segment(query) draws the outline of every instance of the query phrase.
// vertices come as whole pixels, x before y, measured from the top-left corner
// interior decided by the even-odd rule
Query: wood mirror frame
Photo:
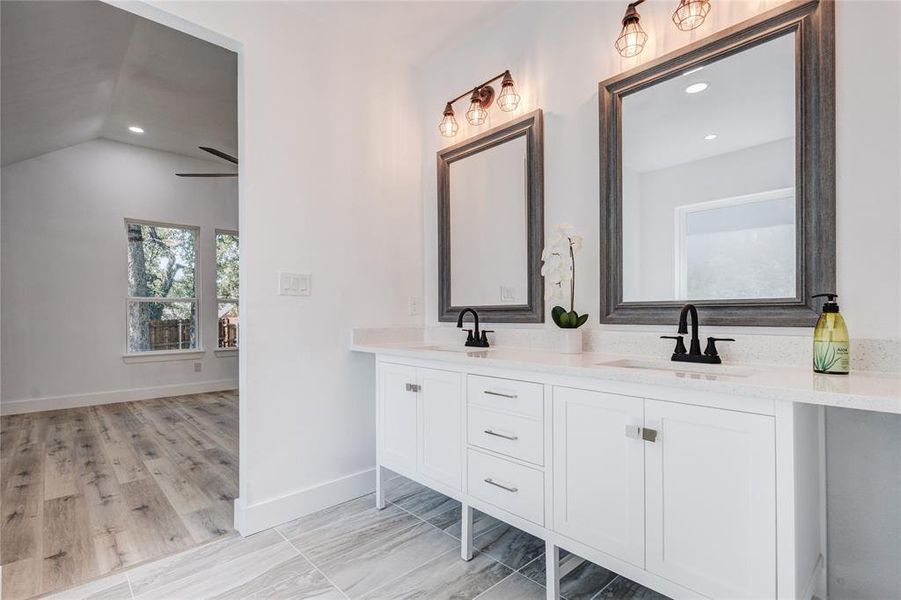
[[[676,324],[681,305],[690,301],[702,310],[704,324],[758,326],[809,326],[815,323],[819,312],[812,294],[835,291],[835,120],[834,3],[830,0],[795,0],[605,81],[599,83],[601,240],[600,245],[600,322],[618,324]],[[726,57],[790,32],[795,32],[796,110],[795,114],[796,264],[796,298],[623,302],[622,159],[622,97],[675,76],[686,69]]]
[[[464,307],[451,305],[451,280],[450,183],[450,163],[473,155],[520,137],[525,137],[527,160],[526,202],[527,206],[527,302],[523,304],[474,305],[482,322],[491,323],[540,323],[544,321],[544,304],[543,281],[541,274],[541,254],[544,242],[543,155],[543,136],[542,111],[538,109],[519,118],[438,152],[437,157],[439,297],[439,321],[444,322],[456,321],[459,313]]]

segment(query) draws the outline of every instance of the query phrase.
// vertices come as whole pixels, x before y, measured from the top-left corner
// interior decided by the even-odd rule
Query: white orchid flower
[[[555,233],[548,241],[541,255],[542,262],[541,273],[545,280],[545,297],[547,301],[564,303],[568,292],[570,303],[569,310],[574,312],[575,270],[575,262],[574,255],[582,249],[583,243],[583,237],[573,233],[573,226],[567,223],[563,223],[555,226]]]

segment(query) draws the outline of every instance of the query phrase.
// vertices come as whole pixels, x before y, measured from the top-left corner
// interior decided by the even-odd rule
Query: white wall
[[[210,162],[105,140],[94,140],[7,166],[2,169],[2,322],[2,399],[3,411],[44,410],[49,408],[213,389],[236,387],[237,356],[214,356],[217,344],[215,284],[215,228],[237,230],[237,186],[234,179],[178,179],[173,173],[184,170],[212,170]],[[123,360],[126,344],[127,245],[124,222],[126,218],[199,226],[199,270],[202,359],[202,372],[194,372],[193,361],[179,361],[127,364]]]
[[[445,101],[495,72],[510,68],[524,99],[512,114],[492,110],[489,122],[478,132],[540,107],[545,111],[545,225],[548,232],[559,222],[573,223],[585,237],[585,251],[578,257],[577,310],[591,313],[590,323],[603,334],[620,328],[597,326],[600,281],[597,251],[599,235],[597,82],[782,3],[776,0],[716,2],[704,26],[688,34],[677,31],[670,22],[671,4],[649,2],[641,5],[642,25],[651,37],[643,53],[634,59],[621,59],[612,48],[626,4],[619,2],[527,2],[519,5],[426,60],[419,67],[423,149],[422,178],[426,325],[437,326],[436,208],[434,153],[444,144],[457,143],[476,132],[461,118],[459,136],[447,142],[436,129]],[[853,338],[901,339],[901,98],[901,2],[840,1],[836,6],[837,146],[837,292]],[[885,597],[884,589],[897,589],[897,561],[901,524],[897,509],[901,498],[901,481],[882,472],[885,461],[869,462],[866,448],[890,458],[901,456],[901,438],[880,434],[878,450],[869,442],[889,424],[890,417],[855,418],[830,410],[830,434],[840,428],[844,435],[830,438],[828,456],[854,456],[829,465],[829,535],[836,539],[870,513],[882,515],[881,531],[861,526],[860,534],[830,545],[829,567],[833,574],[855,574],[852,587],[832,580],[833,597]],[[852,491],[856,480],[885,481],[878,494]],[[865,572],[858,569],[860,555],[872,560]],[[773,335],[767,343],[779,347],[786,338]],[[637,327],[631,329],[652,336],[658,329]],[[794,330],[793,334],[808,337],[810,331]],[[869,420],[881,423],[875,430]]]
[[[326,3],[216,2],[153,2],[159,9],[236,41],[239,51],[240,199],[242,296],[240,496],[236,515],[240,532],[249,533],[370,490],[374,487],[374,368],[371,358],[350,353],[350,329],[356,326],[419,324],[421,317],[408,315],[408,296],[422,294],[422,270],[418,176],[421,155],[414,107],[421,91],[411,88],[407,68],[386,55],[381,31],[352,27],[354,20]],[[312,274],[312,296],[303,298],[277,296],[277,274],[280,269]],[[148,16],[162,17],[137,5],[125,5]]]

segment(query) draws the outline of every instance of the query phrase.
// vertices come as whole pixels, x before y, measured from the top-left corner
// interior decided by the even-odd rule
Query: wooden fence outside
[[[152,320],[148,322],[148,326],[149,350],[153,351],[162,350],[171,350],[190,349],[193,347],[192,342],[191,320],[174,319],[170,320]]]
[[[238,342],[238,318],[234,317],[224,317],[219,319],[218,336],[218,348],[237,348]]]

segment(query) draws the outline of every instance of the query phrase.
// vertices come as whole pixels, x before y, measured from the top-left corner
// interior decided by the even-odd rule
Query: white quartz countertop
[[[663,357],[656,359],[642,357],[589,353],[570,355],[544,351],[497,347],[486,349],[468,348],[466,353],[455,347],[418,342],[412,343],[355,344],[351,346],[352,351],[458,364],[523,370],[533,373],[594,378],[604,380],[668,386],[753,397],[890,413],[901,414],[901,375],[866,372],[853,372],[848,375],[823,375],[807,370],[759,365],[674,363]],[[602,364],[630,362],[640,368]]]

